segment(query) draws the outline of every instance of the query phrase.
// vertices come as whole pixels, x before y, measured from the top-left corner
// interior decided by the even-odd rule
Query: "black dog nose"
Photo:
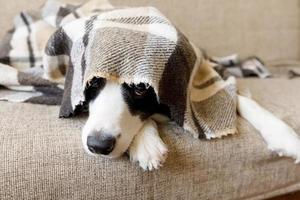
[[[117,140],[113,137],[106,137],[92,136],[88,136],[87,141],[87,145],[89,150],[93,153],[98,154],[107,155],[113,151],[116,141]]]

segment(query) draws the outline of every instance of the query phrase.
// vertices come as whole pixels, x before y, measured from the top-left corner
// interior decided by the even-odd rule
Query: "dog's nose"
[[[107,155],[113,151],[116,141],[117,140],[113,137],[104,137],[104,138],[96,136],[88,136],[87,141],[87,145],[89,150],[93,153],[98,154]]]

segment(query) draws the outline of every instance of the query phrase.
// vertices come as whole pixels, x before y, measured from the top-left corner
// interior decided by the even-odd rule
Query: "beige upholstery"
[[[167,143],[170,151],[167,161],[162,169],[152,172],[144,172],[135,164],[130,163],[126,156],[116,161],[87,156],[82,149],[80,130],[85,120],[85,115],[74,119],[58,119],[58,107],[49,106],[0,102],[0,199],[192,199],[261,199],[293,191],[300,190],[300,166],[294,164],[291,159],[281,158],[269,152],[258,133],[246,121],[239,119],[240,134],[220,140],[206,141],[199,141],[171,126],[161,127],[163,140]],[[267,60],[300,59],[300,9],[298,0],[254,0],[250,1],[238,0],[223,1],[219,0],[206,1],[202,0],[155,0],[151,1],[141,0],[130,1],[118,0],[117,4],[130,5],[142,5],[149,4],[157,6],[177,24],[198,45],[207,49],[214,55],[224,55],[235,52],[239,53],[243,56],[254,54],[261,56]],[[251,87],[254,99],[283,119],[300,133],[300,92],[300,80],[288,80],[283,79],[261,80],[254,79],[238,81],[241,87]],[[25,8],[36,8],[42,4],[43,0],[0,0],[1,9],[0,22],[0,38],[9,26],[13,15]]]

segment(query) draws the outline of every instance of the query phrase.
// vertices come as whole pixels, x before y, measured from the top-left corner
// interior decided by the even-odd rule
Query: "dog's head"
[[[122,155],[128,148],[134,137],[142,127],[145,120],[155,114],[161,114],[169,117],[169,111],[167,107],[159,103],[154,89],[146,83],[132,84],[123,83],[121,84],[101,78],[94,78],[85,91],[85,97],[89,104],[89,117],[83,129],[82,139],[85,150],[89,153],[95,155],[102,155],[113,158]]]

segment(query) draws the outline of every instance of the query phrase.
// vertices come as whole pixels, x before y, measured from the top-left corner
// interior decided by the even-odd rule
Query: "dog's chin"
[[[86,151],[89,155],[97,157],[101,157],[111,159],[116,159],[122,156],[125,152],[116,154],[112,153],[107,155],[97,154],[91,152],[91,151],[88,150]]]

